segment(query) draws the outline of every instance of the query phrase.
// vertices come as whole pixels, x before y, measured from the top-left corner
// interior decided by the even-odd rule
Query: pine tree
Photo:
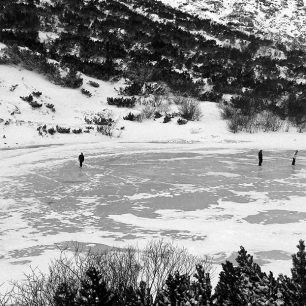
[[[196,302],[200,303],[196,305],[209,305],[211,304],[212,296],[212,287],[209,273],[206,273],[206,272],[202,265],[197,265],[196,268],[196,272],[194,276],[196,280],[196,281],[193,282],[191,287],[193,292],[193,297]]]
[[[215,289],[215,293],[213,297],[214,299],[214,304],[219,305],[225,305],[223,306],[232,305],[241,306],[246,305],[244,301],[243,297],[241,293],[241,278],[239,269],[236,267],[234,267],[232,263],[228,261],[222,265],[223,272],[222,270],[219,276],[219,281]]]
[[[303,240],[300,240],[298,246],[297,244],[298,251],[296,254],[292,255],[293,267],[291,270],[292,276],[292,280],[295,285],[297,289],[298,301],[299,305],[306,305],[306,258],[305,245]]]
[[[274,283],[272,279],[269,280],[266,273],[262,272],[260,267],[256,262],[255,264],[253,258],[242,246],[236,259],[240,273],[242,278],[241,287],[241,291],[245,300],[247,304],[255,305],[267,305],[265,304],[268,300],[272,306],[276,296],[271,295],[271,290],[270,285]],[[270,278],[274,276],[271,274]]]
[[[114,297],[110,290],[107,287],[106,283],[103,281],[102,276],[98,270],[94,267],[89,267],[86,272],[86,276],[84,278],[81,283],[81,287],[79,291],[79,297],[77,305],[84,306],[110,306],[114,305]]]

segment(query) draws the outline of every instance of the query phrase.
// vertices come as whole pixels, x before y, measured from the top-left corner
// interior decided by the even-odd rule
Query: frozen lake
[[[233,258],[240,245],[244,246],[266,270],[271,270],[276,273],[289,273],[292,253],[296,252],[297,240],[306,238],[306,159],[301,152],[295,167],[291,166],[292,151],[264,151],[263,167],[257,167],[257,150],[211,149],[199,145],[171,146],[143,145],[139,144],[122,151],[109,149],[100,152],[85,153],[85,164],[83,169],[79,168],[76,161],[77,152],[74,157],[54,154],[49,158],[46,149],[33,149],[36,161],[18,165],[23,171],[1,175],[0,198],[0,229],[1,233],[0,254],[0,267],[4,274],[0,280],[19,278],[28,265],[43,267],[50,259],[58,254],[58,249],[74,241],[87,245],[99,247],[135,244],[141,247],[150,239],[161,238],[172,240],[177,244],[185,246],[193,253],[213,256],[216,263]]]

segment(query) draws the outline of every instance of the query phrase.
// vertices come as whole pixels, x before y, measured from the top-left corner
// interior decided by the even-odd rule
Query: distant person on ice
[[[298,152],[298,150],[296,150],[293,156],[292,163],[292,165],[295,165],[296,160]]]
[[[261,149],[258,153],[258,158],[259,164],[257,165],[261,166],[263,161],[263,154]]]
[[[84,157],[83,153],[81,153],[78,158],[79,160],[80,166],[81,168],[84,161]]]

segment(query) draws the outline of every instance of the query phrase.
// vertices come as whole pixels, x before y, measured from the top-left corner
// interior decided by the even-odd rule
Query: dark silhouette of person
[[[296,150],[293,156],[292,163],[292,165],[295,165],[296,160],[298,152],[298,150]]]
[[[80,166],[81,168],[84,161],[84,157],[83,153],[81,153],[78,158],[79,160]]]
[[[259,164],[257,165],[261,166],[263,161],[263,154],[261,149],[258,153],[258,158]]]

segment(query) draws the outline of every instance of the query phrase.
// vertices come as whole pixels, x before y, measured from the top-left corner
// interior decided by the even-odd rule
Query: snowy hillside
[[[116,130],[113,138],[122,141],[150,141],[197,140],[208,134],[221,134],[226,133],[226,123],[221,120],[217,106],[213,103],[203,103],[202,108],[204,115],[200,122],[191,122],[183,126],[179,126],[176,121],[163,124],[163,117],[156,120],[145,120],[141,122],[130,122],[122,119],[131,112],[139,113],[143,106],[139,105],[134,109],[118,108],[107,104],[106,97],[116,97],[118,88],[123,86],[122,82],[112,83],[95,80],[101,86],[95,89],[86,83],[94,79],[84,76],[84,87],[92,92],[92,97],[88,97],[82,94],[80,89],[67,89],[53,84],[38,74],[17,67],[1,66],[0,86],[0,122],[1,147],[11,147],[34,144],[83,141],[107,141],[109,137],[104,136],[91,129],[89,133],[84,133],[86,126],[95,126],[86,124],[84,118],[96,113],[106,111],[116,120]],[[38,128],[47,125],[46,129],[53,128],[57,126],[73,129],[82,129],[83,133],[75,136],[72,132],[66,135],[57,133],[53,135],[46,133],[39,133]],[[36,109],[20,98],[37,91],[43,93],[36,100],[43,105]],[[55,112],[48,108],[46,104],[53,104]],[[176,105],[171,105],[173,111],[177,109]]]
[[[267,1],[249,0],[245,1],[235,0],[213,0],[209,1],[193,0],[162,0],[162,2],[173,7],[178,9],[206,19],[210,19],[216,22],[226,24],[250,34],[257,34],[279,42],[285,42],[295,46],[301,45],[305,45],[306,21],[306,9],[303,0],[279,0]]]

